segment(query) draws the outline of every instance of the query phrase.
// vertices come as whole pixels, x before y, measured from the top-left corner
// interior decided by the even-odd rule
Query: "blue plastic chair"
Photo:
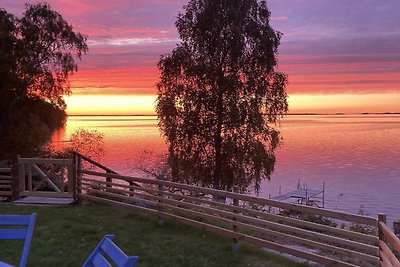
[[[128,256],[111,240],[115,237],[112,235],[105,235],[104,237],[91,254],[83,265],[82,267],[108,267],[112,266],[123,267],[130,267],[135,266],[138,260],[138,256]],[[107,258],[112,260],[115,265],[111,265]]]
[[[24,240],[24,244],[19,264],[19,267],[25,267],[27,262],[28,257],[35,224],[36,218],[36,213],[29,215],[0,215],[0,240]],[[9,267],[13,266],[1,261],[0,262],[0,267]]]

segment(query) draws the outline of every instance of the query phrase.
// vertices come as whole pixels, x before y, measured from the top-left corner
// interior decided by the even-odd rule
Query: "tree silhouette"
[[[18,132],[19,125],[35,125],[39,123],[38,128],[53,128],[59,125],[65,118],[65,104],[63,96],[70,93],[69,76],[78,70],[76,60],[88,51],[86,43],[87,37],[73,31],[72,26],[67,23],[60,14],[52,10],[47,3],[38,3],[36,4],[26,4],[26,10],[21,18],[17,18],[3,9],[0,9],[0,112],[0,132],[1,142],[8,143],[13,139],[12,132]],[[40,116],[44,110],[49,111],[49,103],[53,108],[54,112],[62,111],[63,115],[61,120],[50,125],[46,119]],[[30,114],[24,119],[34,118],[33,122],[20,121],[25,118],[21,112],[33,102],[37,104],[30,110]],[[27,139],[33,139],[27,136],[14,142],[23,142]],[[10,151],[0,151],[0,155],[5,153]],[[45,130],[42,135],[47,135]],[[40,101],[43,105],[37,105]]]
[[[227,190],[236,185],[245,190],[251,183],[258,191],[261,179],[269,179],[274,168],[275,158],[274,151],[280,142],[279,132],[273,127],[288,110],[287,95],[285,89],[288,76],[275,70],[277,63],[277,50],[282,34],[273,30],[269,24],[270,11],[264,1],[250,0],[191,0],[185,8],[185,13],[179,15],[176,24],[182,42],[170,54],[162,56],[158,64],[162,76],[157,85],[158,90],[157,111],[160,127],[169,145],[168,158],[173,180]]]

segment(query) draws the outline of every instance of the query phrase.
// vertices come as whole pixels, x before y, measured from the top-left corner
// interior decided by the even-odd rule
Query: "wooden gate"
[[[40,197],[63,198],[74,198],[74,185],[73,181],[74,175],[73,159],[55,159],[33,158],[18,158],[17,162],[18,174],[18,179],[14,178],[14,181],[18,183],[12,187],[17,188],[17,198],[22,197],[35,196]]]

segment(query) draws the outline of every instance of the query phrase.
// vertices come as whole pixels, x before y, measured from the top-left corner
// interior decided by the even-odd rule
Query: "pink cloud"
[[[399,0],[387,0],[377,5],[375,1],[365,0],[361,6],[358,1],[336,0],[321,1],[317,0],[300,1],[296,0],[269,0],[268,5],[272,12],[271,24],[275,29],[284,33],[279,51],[279,69],[289,74],[288,93],[352,93],[400,92],[400,32],[398,28],[400,17],[397,13]],[[73,25],[74,29],[88,35],[89,52],[79,64],[79,72],[71,79],[76,94],[90,94],[125,93],[152,94],[156,93],[155,84],[159,76],[156,65],[161,54],[169,53],[179,41],[177,32],[174,24],[177,16],[188,0],[79,0],[48,0],[49,4]],[[3,0],[1,6],[17,16],[22,14],[26,0]]]

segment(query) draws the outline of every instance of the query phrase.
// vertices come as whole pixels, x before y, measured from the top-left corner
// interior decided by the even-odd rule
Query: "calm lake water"
[[[282,120],[280,129],[284,139],[283,145],[277,152],[277,162],[271,181],[266,181],[262,184],[260,197],[278,196],[280,190],[285,193],[296,189],[299,179],[301,186],[305,185],[311,189],[321,189],[325,182],[325,208],[353,213],[358,213],[361,207],[366,215],[375,216],[381,212],[386,213],[390,224],[394,220],[400,219],[400,115],[356,115],[330,116],[314,115],[300,116],[291,115]],[[103,164],[122,174],[129,175],[138,175],[135,170],[136,162],[142,159],[141,152],[146,150],[162,154],[165,150],[166,146],[158,128],[156,117],[150,116],[69,116],[66,127],[55,134],[53,139],[55,143],[68,140],[70,134],[80,127],[89,130],[94,129],[104,134],[105,146],[105,154],[101,160]]]

